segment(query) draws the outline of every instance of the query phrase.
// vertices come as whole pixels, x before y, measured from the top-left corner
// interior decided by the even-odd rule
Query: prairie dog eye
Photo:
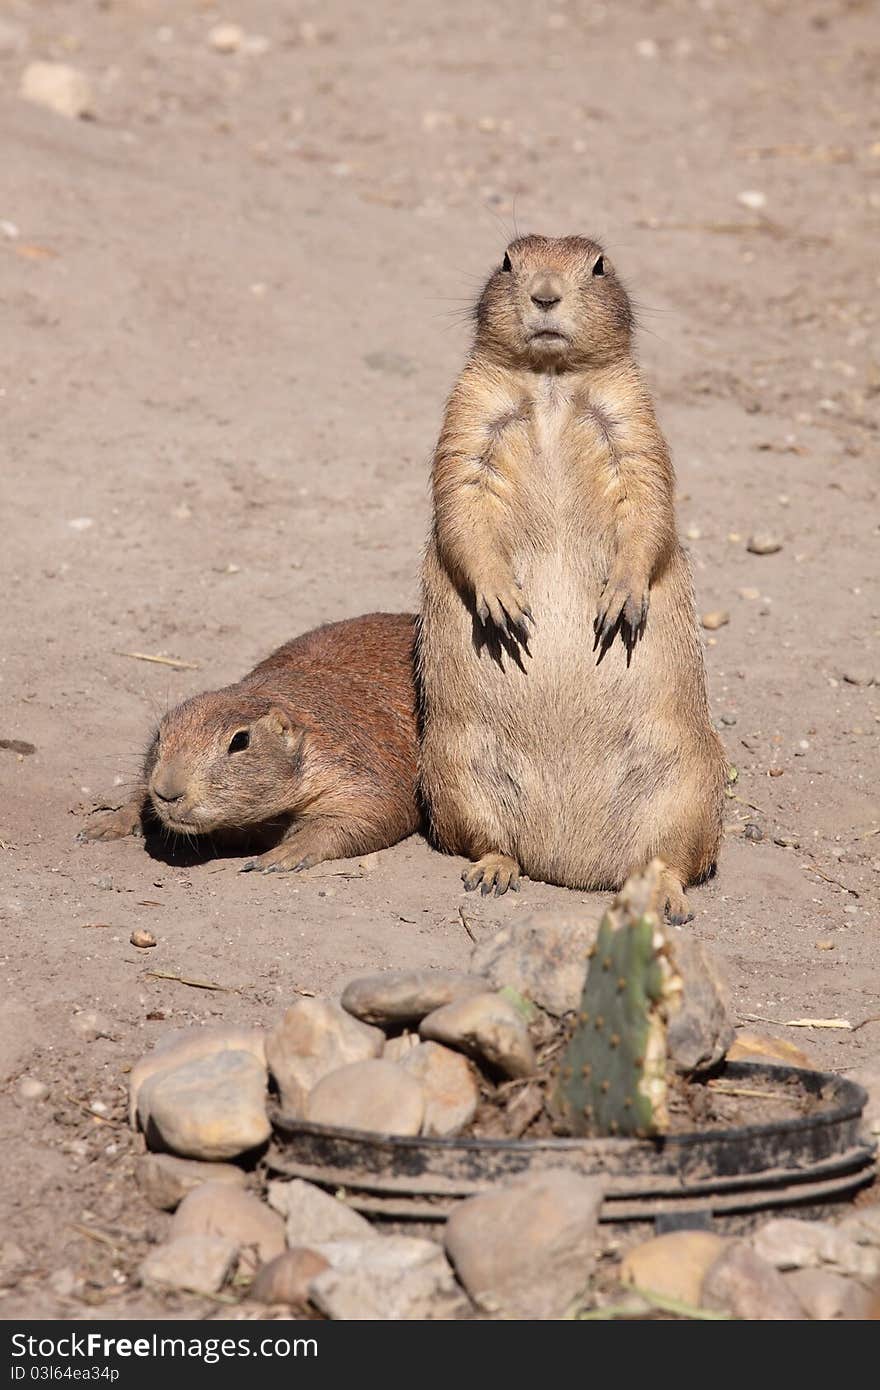
[[[512,272],[512,265],[508,254],[506,251],[500,268],[504,272]]]
[[[239,730],[233,735],[228,748],[228,753],[232,754],[237,752],[246,750],[249,746],[250,742],[250,734],[248,730]]]
[[[593,265],[592,270],[593,276],[605,276],[605,263],[603,255],[599,255]]]

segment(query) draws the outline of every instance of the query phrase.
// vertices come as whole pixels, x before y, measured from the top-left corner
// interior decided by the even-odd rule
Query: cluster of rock
[[[559,1018],[578,1005],[596,923],[537,913],[475,948],[470,973],[390,971],[351,983],[338,1001],[303,997],[289,1008],[274,1030],[208,1028],[170,1035],[132,1068],[131,1121],[143,1130],[148,1150],[138,1161],[137,1180],[152,1205],[173,1213],[165,1242],[154,1249],[140,1269],[146,1287],[211,1295],[225,1287],[302,1316],[399,1319],[483,1317],[556,1318],[596,1302],[619,1303],[629,1315],[669,1301],[744,1317],[859,1317],[870,1281],[880,1275],[880,1211],[854,1213],[839,1225],[773,1220],[746,1241],[689,1231],[656,1238],[630,1250],[612,1278],[594,1279],[604,1182],[560,1169],[522,1177],[461,1202],[434,1238],[386,1233],[337,1197],[304,1180],[263,1180],[256,1163],[271,1134],[271,1086],[286,1117],[390,1135],[455,1136],[474,1120],[484,1077],[520,1079],[534,1075],[536,1056],[528,1010]],[[693,1048],[700,1035],[689,1029],[681,1045]]]
[[[880,1277],[880,1204],[854,1210],[838,1223],[774,1217],[744,1240],[702,1231],[682,1231],[659,1236],[629,1250],[620,1267],[620,1282],[637,1291],[635,1307],[666,1306],[722,1312],[744,1320],[863,1319],[877,1309],[877,1288]]]

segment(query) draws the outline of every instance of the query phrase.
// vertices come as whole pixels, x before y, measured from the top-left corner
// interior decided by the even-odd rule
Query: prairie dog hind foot
[[[518,862],[511,857],[500,853],[490,853],[485,855],[463,872],[461,877],[466,891],[471,892],[479,888],[482,895],[487,896],[494,891],[495,896],[501,896],[509,889],[515,892],[519,892],[521,871]]]

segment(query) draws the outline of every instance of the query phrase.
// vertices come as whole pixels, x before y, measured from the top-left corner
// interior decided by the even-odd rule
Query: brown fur
[[[463,875],[467,888],[516,888],[519,873],[576,889],[616,888],[657,855],[666,862],[668,912],[680,920],[688,913],[682,886],[708,874],[718,853],[725,768],[722,747],[710,724],[688,562],[677,540],[673,504],[674,474],[649,394],[632,354],[630,303],[601,246],[581,238],[515,240],[478,301],[476,344],[449,400],[433,466],[434,525],[423,566],[423,615],[416,649],[423,722],[421,782],[434,837],[442,849],[481,861]]]
[[[85,839],[115,838],[136,831],[146,807],[169,829],[180,834],[198,834],[283,820],[290,823],[279,845],[245,867],[263,870],[300,870],[323,860],[367,853],[392,845],[418,828],[419,817],[415,797],[417,746],[413,668],[414,616],[378,613],[318,628],[282,646],[235,685],[193,696],[165,716],[148,751],[137,794],[122,809],[92,821],[82,833]],[[229,749],[236,735],[247,747]]]

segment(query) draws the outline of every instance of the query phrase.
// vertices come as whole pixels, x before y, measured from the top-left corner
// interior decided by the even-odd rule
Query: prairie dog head
[[[289,813],[295,808],[297,785],[303,774],[306,731],[293,725],[288,715],[267,701],[219,691],[193,697],[163,717],[146,759],[148,790],[153,810],[166,827],[180,834],[197,834],[258,824]]]
[[[540,236],[525,236],[512,241],[498,267],[487,282],[477,306],[477,347],[505,365],[527,367],[540,371],[562,371],[609,364],[629,353],[633,322],[630,300],[600,244],[582,237],[549,238]]]

